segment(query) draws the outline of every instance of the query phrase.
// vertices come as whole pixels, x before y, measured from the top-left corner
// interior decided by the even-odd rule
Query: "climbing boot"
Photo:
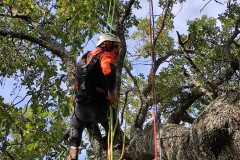
[[[78,147],[71,146],[70,148],[70,152],[68,156],[67,155],[66,160],[77,160],[78,158]]]

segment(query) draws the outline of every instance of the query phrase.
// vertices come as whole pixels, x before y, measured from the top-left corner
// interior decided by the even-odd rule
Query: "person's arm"
[[[115,89],[116,83],[116,70],[114,64],[115,58],[110,52],[106,52],[104,53],[103,53],[100,59],[100,63],[102,70],[103,73],[105,78],[105,82],[108,92],[108,98],[110,102],[112,102],[117,98]]]

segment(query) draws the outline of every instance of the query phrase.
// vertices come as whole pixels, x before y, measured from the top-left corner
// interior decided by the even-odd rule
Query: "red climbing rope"
[[[154,24],[153,16],[153,4],[152,0],[149,0],[149,16],[150,14],[149,23],[149,30],[150,46],[150,50],[152,61],[152,68],[151,70],[152,74],[151,78],[152,82],[152,95],[153,107],[152,105],[153,111],[152,115],[153,117],[153,123],[154,141],[154,150],[155,160],[156,160],[158,159],[158,155],[157,150],[158,152],[157,145],[157,136],[156,119],[156,105],[155,88],[155,57],[153,45],[153,38],[154,32],[152,24]]]

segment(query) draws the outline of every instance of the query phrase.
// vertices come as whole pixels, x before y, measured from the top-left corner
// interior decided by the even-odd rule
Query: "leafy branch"
[[[15,160],[15,158],[7,151],[2,147],[0,147],[0,149],[2,152],[4,154],[10,158],[11,160]]]
[[[170,9],[171,7],[170,6],[172,5],[173,1],[168,1],[168,3],[166,9],[165,9],[163,14],[163,18],[161,22],[161,28],[160,26],[159,31],[157,31],[156,35],[158,36],[154,37],[153,44],[153,46],[155,46],[159,37],[161,34],[165,26],[165,22],[167,18],[167,15],[169,15]]]
[[[202,76],[204,76],[202,72],[200,70],[195,64],[192,60],[187,51],[185,48],[185,44],[189,41],[190,36],[188,35],[184,41],[182,41],[181,37],[178,31],[177,30],[178,42],[178,43],[180,47],[184,54],[184,56],[189,62],[192,68],[198,73]]]

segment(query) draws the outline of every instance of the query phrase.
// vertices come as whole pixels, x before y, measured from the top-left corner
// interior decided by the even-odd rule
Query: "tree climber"
[[[118,56],[121,50],[121,41],[115,34],[105,33],[100,35],[96,43],[97,48],[94,50],[83,55],[80,61],[77,65],[76,82],[75,86],[76,94],[76,104],[74,108],[74,113],[72,119],[69,136],[70,136],[70,154],[67,158],[67,160],[74,160],[78,158],[78,148],[80,145],[83,130],[86,128],[91,127],[91,124],[96,123],[94,124],[101,123],[107,135],[109,128],[108,124],[109,108],[110,104],[116,100],[117,96],[115,91],[116,79],[116,70],[114,64],[115,60]],[[113,124],[115,125],[118,120],[116,112],[113,107]],[[118,124],[117,127],[114,139],[118,139],[120,128]]]

